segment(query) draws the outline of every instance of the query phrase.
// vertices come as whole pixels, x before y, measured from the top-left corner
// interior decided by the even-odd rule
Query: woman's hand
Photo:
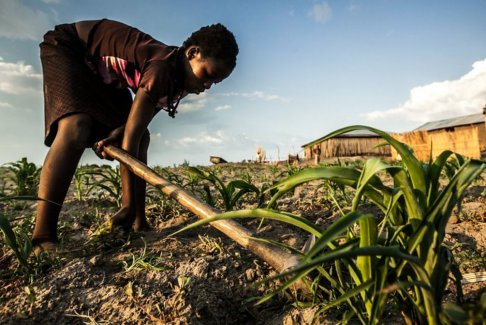
[[[101,140],[95,143],[92,148],[98,157],[102,159],[106,159],[112,161],[113,161],[113,158],[112,158],[104,152],[104,147],[107,145],[113,145],[117,147],[119,147],[123,138],[124,133],[125,129],[125,126],[123,125],[111,131],[107,138]]]

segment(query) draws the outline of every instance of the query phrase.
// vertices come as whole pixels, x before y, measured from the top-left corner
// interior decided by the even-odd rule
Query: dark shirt
[[[167,107],[168,100],[174,103],[187,94],[182,89],[181,55],[183,54],[179,47],[169,46],[138,30],[120,22],[104,19],[95,24],[89,33],[86,44],[88,55],[93,66],[104,82],[118,88],[128,87],[135,93],[140,89],[146,92],[153,103],[158,109]]]

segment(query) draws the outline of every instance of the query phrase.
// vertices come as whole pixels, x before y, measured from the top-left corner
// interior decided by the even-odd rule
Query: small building
[[[416,157],[422,161],[428,161],[431,153],[434,160],[442,151],[449,150],[458,153],[466,157],[479,159],[486,154],[486,135],[485,118],[482,113],[468,115],[429,122],[422,125],[412,131],[393,135],[396,139],[409,145],[413,150]],[[396,150],[392,150],[392,158],[397,158]]]
[[[390,157],[391,153],[389,144],[383,145],[385,140],[376,134],[366,130],[355,130],[326,140],[322,137],[303,145],[304,152],[306,161],[313,160],[317,162],[323,159],[329,158],[346,157],[375,156]]]

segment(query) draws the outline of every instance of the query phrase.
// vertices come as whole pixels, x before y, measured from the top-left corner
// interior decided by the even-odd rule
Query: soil
[[[204,226],[171,236],[174,231],[198,219],[175,203],[150,190],[146,211],[152,230],[139,233],[131,233],[128,240],[122,240],[115,234],[107,233],[109,219],[117,209],[112,198],[103,193],[91,193],[78,200],[75,196],[74,184],[64,204],[59,223],[60,251],[45,265],[38,268],[38,274],[31,277],[12,275],[18,265],[13,253],[4,243],[0,242],[0,324],[152,324],[310,324],[317,309],[297,307],[290,295],[280,295],[266,303],[255,305],[258,299],[276,287],[276,283],[262,281],[276,273],[272,268],[210,226]],[[479,179],[468,190],[460,210],[456,209],[448,224],[445,244],[451,248],[463,274],[486,271],[486,181]],[[337,208],[322,198],[323,192],[320,182],[311,182],[279,200],[279,209],[303,216],[324,227],[340,216]],[[288,172],[288,168],[253,164],[225,164],[211,167],[225,182],[248,175],[256,186],[284,177]],[[241,220],[242,224],[262,237],[276,240],[301,249],[310,237],[302,231],[267,219],[257,231],[260,220]],[[0,207],[0,213],[8,216],[12,223],[31,232],[35,214],[35,204],[4,202]],[[467,301],[474,301],[484,289],[486,281],[462,285]],[[248,194],[237,208],[253,208],[257,206],[257,197]],[[336,324],[339,315],[331,313],[322,315],[317,322],[321,324]],[[386,323],[402,324],[401,318],[392,314]],[[184,175],[183,168],[172,168],[175,174]],[[451,284],[448,299],[454,300],[454,289]]]

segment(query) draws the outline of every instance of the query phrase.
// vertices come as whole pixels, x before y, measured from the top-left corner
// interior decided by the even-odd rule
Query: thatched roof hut
[[[391,156],[390,145],[378,146],[383,143],[383,139],[379,136],[366,130],[359,130],[346,133],[327,140],[322,137],[305,144],[302,147],[305,153],[305,160],[315,160],[317,155],[317,162],[321,159],[339,157],[375,156]]]
[[[410,146],[419,160],[428,161],[432,152],[432,158],[437,157],[443,150],[449,150],[471,158],[479,158],[486,153],[486,134],[485,119],[482,113],[469,115],[429,122],[422,125],[410,132],[393,135],[394,137]],[[397,158],[396,152],[392,149],[392,157]]]

